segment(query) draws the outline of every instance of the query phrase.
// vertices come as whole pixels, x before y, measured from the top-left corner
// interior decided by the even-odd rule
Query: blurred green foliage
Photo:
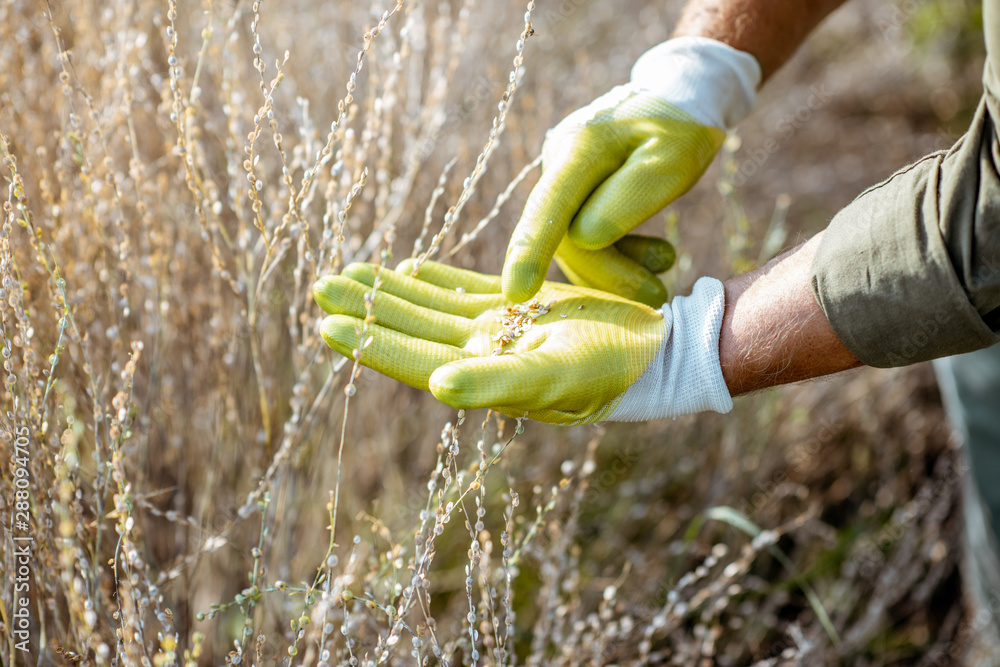
[[[932,0],[918,3],[914,0],[910,0],[899,7],[903,12],[911,14],[906,23],[907,33],[915,45],[923,50],[934,51],[946,57],[954,63],[964,63],[975,57],[985,54],[983,31],[982,3],[978,0]]]

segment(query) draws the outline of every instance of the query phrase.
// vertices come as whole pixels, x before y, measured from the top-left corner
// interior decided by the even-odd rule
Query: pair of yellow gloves
[[[710,410],[726,412],[733,406],[719,367],[718,340],[724,305],[722,283],[709,277],[698,280],[691,295],[667,302],[667,292],[656,275],[672,266],[675,252],[667,241],[628,234],[696,183],[720,147],[726,131],[753,108],[761,68],[752,56],[710,39],[684,36],[658,45],[638,59],[628,84],[618,87],[563,120],[549,132],[543,147],[543,170],[510,241],[501,277],[484,275],[428,261],[412,277],[413,260],[381,272],[369,345],[361,353],[361,363],[397,380],[431,392],[442,402],[457,408],[490,407],[508,415],[561,424],[644,420]],[[366,295],[374,286],[376,266],[353,263],[338,276],[322,277],[313,288],[316,302],[331,315],[322,323],[322,335],[331,348],[350,358],[359,349]],[[553,257],[573,285],[543,280]]]

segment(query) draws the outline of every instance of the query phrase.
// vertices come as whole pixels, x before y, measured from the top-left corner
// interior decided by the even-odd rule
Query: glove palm
[[[598,422],[611,414],[628,388],[642,375],[661,349],[666,331],[662,313],[648,307],[590,289],[546,281],[536,300],[549,309],[535,318],[520,317],[531,324],[506,344],[498,338],[504,328],[500,320],[507,311],[499,279],[427,261],[421,268],[420,280],[406,275],[413,265],[405,261],[398,272],[384,269],[374,307],[375,323],[370,325],[371,343],[362,353],[361,362],[380,373],[432,393],[443,402],[457,408],[491,407],[507,415],[563,424]],[[340,275],[320,279],[313,289],[317,303],[332,315],[323,321],[322,336],[333,349],[349,357],[362,346],[358,337],[365,314],[365,295],[374,283],[375,266],[354,263]]]

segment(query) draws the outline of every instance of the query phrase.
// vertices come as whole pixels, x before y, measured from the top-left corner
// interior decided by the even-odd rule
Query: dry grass
[[[311,282],[353,260],[383,263],[423,252],[483,271],[497,271],[545,129],[621,77],[640,50],[666,37],[674,12],[572,2],[538,8],[450,3],[368,7],[302,0],[280,3],[45,2],[14,0],[0,4],[0,120],[4,221],[0,244],[4,369],[0,494],[3,521],[2,664],[479,664],[912,664],[955,665],[971,632],[958,597],[959,465],[927,369],[861,373],[811,387],[742,398],[733,414],[643,425],[556,429],[477,412],[463,415],[335,356],[319,338]],[[682,288],[697,275],[752,264],[841,203],[838,189],[773,222],[763,248],[773,198],[715,173],[666,220],[666,231],[689,250],[672,279]],[[753,538],[703,512],[719,505],[733,508],[765,530]],[[811,84],[809,52],[774,84],[778,91]],[[843,37],[836,22],[816,48]],[[811,121],[822,127],[838,110],[830,107]],[[24,580],[18,555],[31,544]],[[777,170],[789,157],[778,152],[768,164]],[[22,608],[29,634],[18,634]],[[721,180],[726,199],[710,191]]]

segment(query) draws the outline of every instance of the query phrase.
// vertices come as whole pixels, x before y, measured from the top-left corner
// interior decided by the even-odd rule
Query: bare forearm
[[[764,388],[818,377],[860,366],[861,362],[841,343],[815,299],[810,288],[810,266],[822,234],[778,257],[762,267],[725,282],[726,303],[720,336],[720,359],[724,378],[732,396]]]
[[[785,63],[813,29],[831,12],[842,4],[844,0],[702,0],[690,0],[675,29],[674,36],[703,36],[718,40],[756,57],[762,68],[764,81]]]

